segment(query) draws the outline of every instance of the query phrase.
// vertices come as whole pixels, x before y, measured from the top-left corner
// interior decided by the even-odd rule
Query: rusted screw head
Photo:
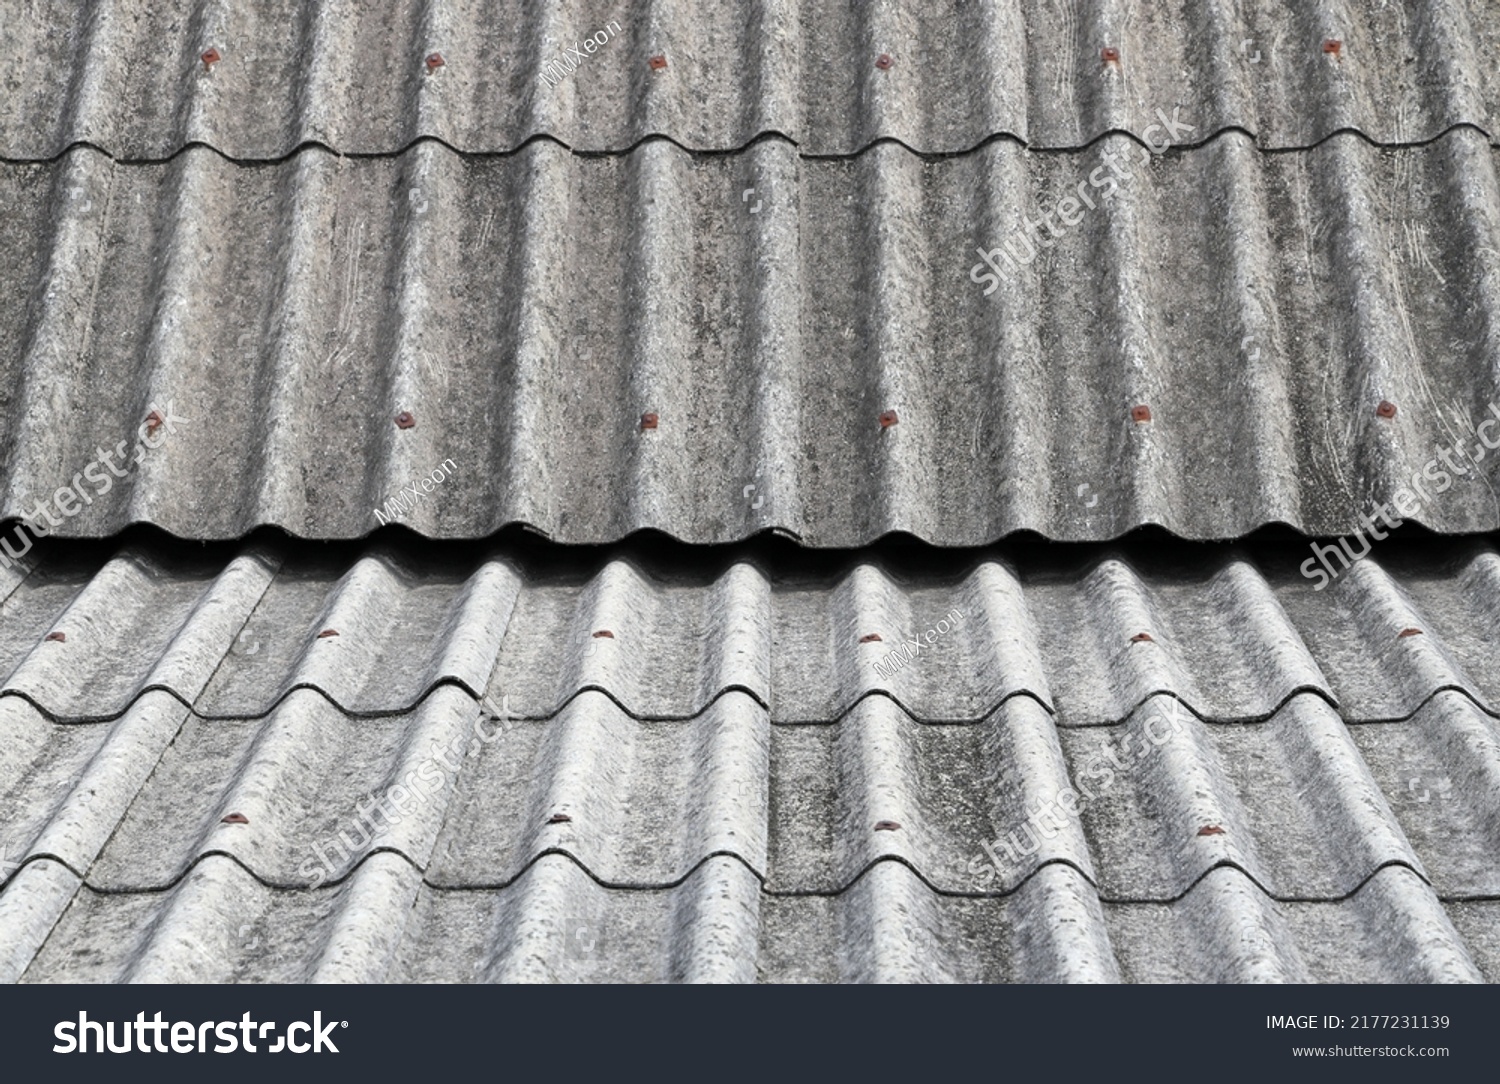
[[[147,434],[152,435],[164,424],[164,420],[161,414],[157,410],[152,410],[146,417],[145,422]]]
[[[1154,643],[1154,639],[1149,633],[1143,632],[1139,632],[1131,637],[1130,643]]]
[[[659,418],[657,412],[646,412],[641,415],[640,426],[641,430],[654,430],[658,428]]]
[[[1410,627],[1401,630],[1397,638],[1405,638],[1424,634],[1421,629]]]
[[[900,830],[901,826],[899,823],[893,820],[880,820],[875,823],[873,827],[873,831],[893,831]]]
[[[669,66],[665,55],[658,54],[650,57],[648,62],[649,66],[652,71],[660,71],[665,69]]]
[[[1106,64],[1118,64],[1120,60],[1120,51],[1118,47],[1112,46],[1103,46],[1100,52],[1102,62]]]
[[[594,632],[591,638],[600,639],[615,639],[614,633],[611,630],[603,629]]]
[[[66,643],[66,634],[60,631],[54,631],[47,634],[45,638],[45,642],[53,642]]]
[[[888,54],[881,53],[875,60],[875,66],[881,70],[888,70],[892,67],[894,62],[892,57]]]
[[[446,61],[440,52],[434,51],[426,56],[424,63],[429,75],[445,65]]]
[[[1130,416],[1132,421],[1138,424],[1152,422],[1152,413],[1149,405],[1141,404],[1131,408]]]
[[[571,816],[565,813],[558,812],[551,815],[546,823],[551,824],[555,824],[570,823],[572,820]]]
[[[401,411],[395,415],[394,420],[397,427],[404,430],[412,428],[416,425],[413,413],[406,411]]]
[[[887,429],[899,424],[899,418],[896,410],[885,410],[880,413],[879,418],[879,424],[882,429]]]
[[[215,47],[211,46],[200,54],[200,59],[204,65],[205,71],[211,71],[213,65],[220,61],[222,58],[220,51]]]
[[[249,823],[248,819],[244,814],[237,812],[232,812],[221,818],[221,823],[235,825],[244,825]]]
[[[1334,56],[1336,58],[1341,59],[1342,40],[1338,39],[1324,39],[1321,48],[1323,53]]]
[[[877,633],[872,633],[861,636],[858,642],[861,644],[882,642],[882,637]]]
[[[330,628],[325,628],[317,634],[317,639],[323,639],[340,636],[337,630]]]
[[[1392,403],[1383,399],[1378,405],[1376,409],[1377,416],[1384,419],[1393,419],[1397,413],[1397,407]]]
[[[1216,825],[1204,825],[1198,829],[1196,835],[1201,837],[1226,834],[1224,829],[1220,826]]]

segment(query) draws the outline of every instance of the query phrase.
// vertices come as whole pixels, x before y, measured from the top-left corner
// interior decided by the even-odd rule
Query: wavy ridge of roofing
[[[445,686],[412,712],[382,720],[350,720],[312,692],[298,691],[265,720],[203,721],[160,692],[147,693],[119,722],[78,727],[48,722],[21,700],[0,700],[10,741],[0,760],[7,811],[0,842],[13,862],[53,858],[103,892],[168,890],[208,854],[228,855],[267,885],[299,889],[343,881],[374,852],[400,853],[434,887],[476,889],[510,886],[543,854],[568,854],[603,885],[641,890],[677,885],[715,854],[737,857],[775,894],[839,895],[884,859],[898,859],[938,892],[976,897],[1011,894],[1047,863],[1068,863],[1113,901],[1178,900],[1214,868],[1232,865],[1276,900],[1344,899],[1387,865],[1408,866],[1445,898],[1499,897],[1500,725],[1456,693],[1442,693],[1405,722],[1348,726],[1320,696],[1298,695],[1264,723],[1206,724],[1156,697],[1115,728],[1062,728],[1030,698],[1013,698],[977,725],[922,725],[884,698],[869,698],[831,727],[779,727],[745,694],[730,692],[693,720],[650,723],[631,719],[603,694],[583,693],[552,721],[485,720],[470,695]],[[1056,797],[1071,789],[1076,816]]]
[[[1264,148],[1308,147],[1335,131],[1357,129],[1384,143],[1420,141],[1458,123],[1493,131],[1500,84],[1488,59],[1500,48],[1500,17],[1482,0],[1434,0],[1414,7],[1317,2],[1293,5],[1170,2],[1139,9],[1120,0],[838,4],[832,0],[764,0],[708,12],[685,0],[525,2],[518,0],[434,0],[369,6],[352,0],[272,0],[247,8],[214,7],[185,0],[150,5],[37,0],[0,28],[0,61],[15,88],[0,103],[0,157],[46,159],[82,142],[124,158],[161,159],[196,141],[241,159],[275,159],[311,142],[345,153],[389,153],[431,136],[467,152],[509,151],[544,133],[588,152],[621,151],[654,134],[702,151],[740,148],[765,132],[782,132],[813,154],[849,154],[888,138],[930,154],[968,150],[1001,133],[1038,148],[1073,148],[1114,130],[1143,135],[1161,108],[1199,118],[1206,134],[1236,128],[1255,133]],[[564,50],[601,31],[605,42],[570,59]],[[553,83],[541,74],[554,58],[575,69]]]
[[[367,546],[316,555],[266,542],[201,556],[188,547],[128,545],[86,558],[50,551],[33,569],[0,571],[0,701],[22,698],[56,721],[115,720],[151,690],[164,691],[205,719],[263,718],[298,689],[313,691],[347,714],[376,718],[413,710],[436,690],[451,686],[529,720],[552,718],[586,690],[602,692],[630,716],[650,720],[691,719],[733,690],[747,694],[779,724],[833,723],[872,695],[891,701],[922,722],[978,723],[1011,698],[1028,697],[1070,727],[1118,723],[1153,695],[1170,695],[1199,717],[1216,723],[1265,720],[1298,693],[1315,693],[1352,723],[1406,719],[1441,690],[1458,691],[1490,715],[1500,716],[1500,675],[1492,645],[1500,638],[1500,554],[1486,541],[1463,544],[1436,557],[1389,540],[1325,589],[1299,569],[1311,551],[1299,546],[1222,547],[1161,567],[1147,545],[1111,547],[1046,563],[1035,555],[978,554],[963,565],[943,559],[907,575],[868,558],[850,559],[817,576],[731,554],[685,577],[670,556],[639,561],[614,555],[559,572],[529,565],[520,550],[496,544],[466,556],[434,557],[416,543]]]
[[[209,857],[168,893],[99,894],[52,861],[28,865],[0,902],[0,977],[27,982],[412,982],[802,981],[1073,982],[1479,982],[1500,974],[1488,931],[1500,903],[1442,904],[1410,869],[1387,866],[1345,900],[1327,903],[1271,902],[1233,868],[1212,871],[1182,899],[1169,905],[1102,903],[1076,869],[1047,865],[1012,896],[973,901],[935,894],[900,863],[883,861],[840,897],[778,897],[764,893],[754,875],[732,858],[710,858],[679,886],[649,892],[605,889],[564,856],[543,856],[506,890],[452,892],[433,888],[396,856],[377,854],[342,884],[309,891],[268,889],[224,857]]]
[[[1011,281],[986,284],[976,250],[1008,241],[1019,254],[1022,223],[1106,170],[1105,155],[1147,153],[1124,135],[1060,157],[997,142],[965,157],[930,163],[887,143],[852,161],[807,160],[779,140],[707,160],[655,142],[619,158],[585,158],[540,142],[507,159],[471,160],[426,143],[395,159],[351,160],[312,150],[277,165],[243,167],[196,148],[161,166],[122,166],[91,150],[45,165],[0,167],[3,293],[28,301],[0,310],[0,518],[38,517],[36,504],[135,433],[153,407],[187,419],[125,476],[55,528],[64,535],[105,538],[136,522],[199,539],[238,538],[265,524],[304,538],[359,538],[393,516],[427,538],[481,538],[518,523],[564,543],[609,542],[648,528],[694,543],[727,542],[778,529],[813,547],[854,546],[900,531],[939,545],[979,545],[1021,530],[1060,540],[1105,540],[1150,523],[1189,539],[1235,538],[1276,522],[1322,537],[1352,533],[1414,478],[1422,496],[1413,518],[1442,533],[1500,528],[1496,462],[1480,439],[1500,408],[1500,191],[1492,148],[1463,128],[1423,147],[1388,152],[1347,133],[1297,155],[1263,155],[1240,133],[1141,165]]]

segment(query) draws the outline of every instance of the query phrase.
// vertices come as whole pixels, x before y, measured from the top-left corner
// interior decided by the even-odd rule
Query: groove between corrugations
[[[29,299],[0,313],[0,376],[17,391],[0,424],[5,456],[3,519],[18,519],[167,403],[187,421],[117,486],[57,529],[102,538],[139,522],[198,539],[239,537],[265,523],[302,538],[366,537],[413,479],[451,462],[451,477],[399,521],[424,537],[475,538],[521,523],[558,542],[612,541],[649,528],[698,544],[784,530],[812,547],[844,547],[903,532],[940,545],[978,545],[1028,529],[1057,540],[1111,539],[1150,522],[1184,538],[1232,538],[1274,522],[1320,537],[1354,533],[1367,513],[1500,406],[1499,305],[1500,193],[1492,150],[1466,128],[1421,147],[1385,152],[1346,135],[1298,155],[1262,155],[1240,134],[1155,161],[1016,280],[985,296],[975,246],[998,245],[1112,147],[1137,147],[1118,135],[1076,155],[1035,155],[1006,143],[931,164],[889,145],[848,161],[810,161],[775,139],[733,156],[696,159],[660,142],[622,158],[583,158],[543,141],[506,160],[470,160],[428,143],[398,159],[352,161],[314,150],[276,166],[239,167],[197,150],[160,167],[117,167],[86,150],[52,166],[0,169],[17,211],[0,237],[5,294]],[[1494,458],[1486,456],[1412,517],[1441,533],[1468,533],[1500,527]]]

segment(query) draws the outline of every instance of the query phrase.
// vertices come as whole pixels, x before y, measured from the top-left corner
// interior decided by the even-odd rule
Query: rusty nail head
[[[395,423],[401,430],[409,429],[415,427],[415,419],[413,414],[408,411],[402,411],[395,415]]]
[[[592,638],[598,639],[603,638],[611,639],[615,638],[613,632],[609,630],[599,630],[592,633]]]
[[[649,66],[652,71],[660,71],[668,67],[666,56],[659,54],[651,57],[648,62]]]
[[[898,822],[891,820],[880,820],[875,823],[873,831],[894,831],[898,830],[902,827]]]
[[[881,70],[887,70],[891,68],[894,62],[892,57],[888,54],[881,53],[877,58],[874,65]]]
[[[899,420],[899,416],[895,410],[884,410],[879,416],[879,423],[882,429],[887,429],[898,424]]]
[[[152,410],[146,417],[145,421],[148,435],[152,435],[164,424],[164,420],[161,414],[157,410]]]
[[[206,70],[211,70],[212,66],[222,59],[220,51],[215,47],[210,46],[199,56]]]
[[[1196,834],[1201,837],[1226,834],[1224,829],[1220,826],[1216,825],[1204,825],[1198,829]]]
[[[1153,638],[1149,633],[1143,632],[1139,632],[1131,637],[1131,643],[1150,642],[1154,642]]]
[[[1130,416],[1133,422],[1138,423],[1148,423],[1152,421],[1152,413],[1148,405],[1143,404],[1132,407]]]
[[[555,824],[570,823],[572,819],[570,815],[558,812],[551,815],[548,820],[547,824]]]
[[[1325,39],[1322,43],[1322,52],[1341,59],[1342,40],[1338,39]]]
[[[1101,58],[1103,63],[1109,63],[1118,64],[1120,60],[1120,50],[1114,46],[1104,46],[1101,50]]]
[[[654,430],[658,428],[659,418],[657,412],[646,412],[641,415],[640,426],[642,430]]]
[[[221,818],[221,823],[237,825],[244,825],[249,823],[248,819],[244,814],[237,812],[233,812]]]
[[[441,53],[434,51],[426,56],[425,61],[426,68],[429,74],[435,71],[446,64],[445,60]]]
[[[1397,413],[1397,407],[1392,403],[1383,399],[1378,405],[1376,409],[1377,415],[1384,419],[1393,419]]]
[[[340,636],[337,630],[330,628],[325,628],[317,634],[317,639],[322,639]]]
[[[1423,634],[1421,629],[1409,627],[1400,631],[1397,638],[1404,638],[1421,635]]]
[[[62,643],[66,642],[66,634],[60,631],[54,631],[47,634],[45,638],[45,642],[57,642]]]
[[[861,636],[859,640],[859,644],[882,642],[882,637],[877,633],[872,633]]]

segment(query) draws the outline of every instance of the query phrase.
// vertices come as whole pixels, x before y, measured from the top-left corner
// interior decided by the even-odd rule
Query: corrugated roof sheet
[[[975,559],[967,570],[919,551],[882,569],[855,555],[820,570],[774,553],[624,560],[607,549],[590,575],[546,549],[443,557],[428,550],[248,552],[225,563],[221,549],[129,550],[112,559],[65,544],[8,590],[0,625],[10,636],[0,717],[0,857],[18,867],[0,897],[0,964],[11,978],[968,978],[1476,980],[1494,973],[1500,886],[1500,723],[1481,690],[1492,678],[1500,556],[1486,543],[1391,543],[1320,593],[1293,572],[1300,545],[1158,555],[1148,545],[1066,557],[1044,547]],[[882,686],[865,659],[955,608],[965,615]],[[995,678],[976,715],[944,712],[941,690],[961,673]],[[651,688],[674,675],[686,717],[649,718]],[[410,789],[369,827],[355,820],[399,784]],[[1361,716],[1359,697],[1380,706],[1415,697],[1398,716]],[[577,926],[603,946],[596,956],[568,943]],[[97,722],[59,722],[92,696]],[[1073,787],[1079,815],[1058,814],[1055,797]]]
[[[1423,494],[1415,519],[1442,532],[1500,527],[1495,464],[1474,429],[1500,410],[1500,188],[1489,143],[1463,128],[1423,146],[1385,151],[1348,132],[1305,152],[1262,154],[1240,132],[1150,161],[1013,279],[986,296],[976,249],[1015,240],[1021,224],[1101,170],[1105,153],[1146,154],[1125,135],[1061,156],[996,142],[965,156],[929,162],[888,143],[849,160],[809,160],[778,139],[730,156],[695,156],[660,140],[618,157],[584,158],[544,141],[506,158],[469,158],[429,142],[394,158],[346,159],[313,148],[277,165],[242,166],[197,147],[160,166],[122,166],[87,148],[48,164],[0,168],[9,215],[0,229],[0,275],[19,304],[0,311],[1,518],[23,516],[167,403],[186,420],[164,446],[58,530],[102,537],[140,520],[189,538],[232,538],[269,523],[302,537],[358,538],[378,526],[377,509],[436,470],[445,479],[402,520],[424,536],[474,539],[519,522],[564,542],[604,542],[647,527],[693,542],[731,541],[775,527],[813,546],[853,546],[895,531],[945,545],[978,545],[1021,529],[1058,539],[1103,540],[1152,522],[1188,538],[1233,538],[1275,521],[1321,536],[1347,533],[1415,476]]]
[[[440,0],[369,5],[350,0],[260,0],[254,5],[27,0],[0,29],[0,68],[10,74],[0,113],[0,156],[47,159],[82,141],[124,158],[165,158],[194,141],[243,159],[277,158],[313,141],[345,153],[392,153],[425,136],[469,152],[509,151],[540,134],[585,151],[621,151],[654,134],[700,150],[734,149],[771,130],[795,139],[809,154],[846,154],[890,138],[923,152],[959,152],[1000,134],[1043,148],[1077,147],[1108,131],[1144,132],[1161,108],[1181,107],[1202,119],[1206,134],[1238,126],[1267,147],[1303,147],[1350,127],[1382,142],[1420,142],[1458,123],[1496,132],[1497,75],[1490,59],[1500,45],[1500,18],[1484,0],[1432,0],[1419,4],[1190,2],[1011,0],[846,3],[839,0],[766,0],[727,7],[686,2]],[[570,70],[549,82],[542,72],[555,60]],[[435,52],[445,63],[430,71],[425,59]]]
[[[1173,695],[1203,718],[1221,722],[1264,720],[1299,692],[1315,692],[1352,723],[1405,720],[1440,690],[1458,690],[1483,711],[1500,716],[1500,555],[1488,541],[1431,549],[1388,540],[1323,590],[1298,567],[1313,559],[1307,545],[1271,544],[1157,556],[1149,542],[1050,560],[1031,549],[925,560],[908,569],[887,559],[848,556],[815,573],[794,555],[724,554],[683,569],[681,550],[576,557],[555,566],[501,544],[433,562],[414,545],[381,543],[326,552],[266,541],[204,553],[135,542],[86,556],[53,551],[29,575],[12,568],[0,590],[0,698],[19,695],[58,721],[112,720],[149,689],[164,690],[209,719],[263,717],[295,689],[312,689],[345,712],[364,717],[410,711],[442,684],[507,702],[523,719],[551,718],[585,689],[602,691],[634,718],[693,719],[731,689],[747,693],[779,723],[835,721],[873,693],[888,697],[922,722],[979,722],[1012,697],[1026,696],[1058,714],[1066,727],[1117,723],[1155,694]]]
[[[683,2],[100,3],[24,0],[0,33],[0,538],[53,502],[56,539],[0,572],[0,980],[461,980],[1500,981],[1500,555],[1493,538],[1390,539],[1318,590],[1306,543],[1191,546],[1281,522],[1330,542],[1409,485],[1423,525],[1452,536],[1500,530],[1486,419],[1500,417],[1500,182],[1494,169],[1500,17],[1481,0],[1402,4],[956,0],[919,5],[772,0],[728,8]],[[980,257],[1056,209],[1051,242],[987,293]],[[540,72],[571,43],[607,27],[606,40],[553,83]],[[1074,548],[1001,536],[1100,542],[1153,523],[1180,537]],[[1138,142],[1174,115],[1186,124],[1155,157]],[[387,517],[411,528],[357,543]]]
[[[6,973],[28,982],[524,981],[607,982],[755,981],[1186,982],[1464,982],[1500,975],[1494,937],[1500,903],[1439,904],[1418,876],[1404,866],[1385,867],[1348,898],[1327,902],[1273,902],[1233,868],[1219,867],[1175,903],[1100,903],[1080,873],[1065,864],[1048,865],[1011,896],[978,899],[936,895],[900,862],[883,862],[838,897],[766,895],[748,870],[731,857],[710,858],[678,886],[641,891],[604,888],[565,856],[544,855],[507,889],[435,890],[398,856],[374,855],[341,885],[301,891],[267,888],[226,857],[210,856],[167,893],[101,894],[49,859],[28,864],[17,876],[26,893],[0,895],[0,946]]]

